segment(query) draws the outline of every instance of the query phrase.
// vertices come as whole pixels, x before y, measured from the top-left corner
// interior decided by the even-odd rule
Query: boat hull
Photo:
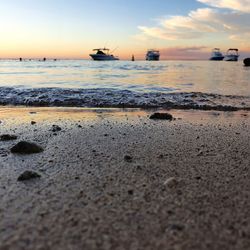
[[[225,57],[224,60],[227,61],[238,61],[239,56],[237,55],[229,55]]]
[[[160,57],[160,55],[148,55],[146,58],[147,61],[159,61]]]
[[[99,54],[101,55],[95,54],[90,54],[90,56],[93,60],[98,61],[110,61],[119,60],[119,58],[115,57],[112,55],[103,55]]]
[[[216,56],[218,57],[211,57],[210,60],[213,61],[222,61],[224,58],[224,56],[219,56],[221,57]]]

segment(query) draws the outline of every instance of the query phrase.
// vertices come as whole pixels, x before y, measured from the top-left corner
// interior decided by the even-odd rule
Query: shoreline
[[[250,96],[225,95],[199,92],[170,92],[172,91],[164,92],[158,91],[144,92],[140,92],[129,90],[123,90],[108,88],[79,89],[61,88],[26,88],[0,87],[0,106],[6,106],[10,105],[17,106],[42,107],[61,107],[104,108],[134,108],[149,109],[153,108],[174,109],[183,109],[192,110],[190,109],[205,110],[231,111],[246,110],[250,110]]]
[[[1,134],[13,134],[17,136],[17,140],[5,142],[0,140],[0,236],[0,249],[33,249],[91,249],[141,249],[145,250],[158,249],[200,249],[226,250],[245,249],[250,245],[250,226],[247,221],[250,216],[249,183],[250,111],[225,112],[217,111],[175,110],[159,110],[171,113],[176,119],[170,122],[149,120],[149,115],[157,110],[93,108],[0,107],[0,122]],[[11,153],[9,149],[21,140],[35,142],[43,147],[44,152],[30,155],[20,155]],[[40,174],[42,178],[21,182],[17,182],[18,176],[26,170],[32,170]],[[61,130],[53,131],[53,125],[59,126]]]

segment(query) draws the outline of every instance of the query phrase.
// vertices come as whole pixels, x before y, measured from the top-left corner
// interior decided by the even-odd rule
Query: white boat
[[[219,48],[214,48],[212,51],[212,53],[210,59],[210,60],[215,61],[222,61],[224,58],[224,56],[221,52]]]
[[[149,61],[159,61],[160,57],[160,52],[157,50],[155,50],[151,49],[153,50],[148,50],[146,56],[146,60]]]
[[[227,53],[224,59],[226,61],[238,61],[239,55],[238,53],[238,49],[233,48],[229,48],[231,49],[228,49]]]
[[[93,54],[90,54],[90,56],[93,60],[100,61],[104,61],[119,60],[119,58],[111,54],[109,54],[109,52],[110,50],[106,48],[98,48],[100,49],[96,49],[92,50],[97,52]]]

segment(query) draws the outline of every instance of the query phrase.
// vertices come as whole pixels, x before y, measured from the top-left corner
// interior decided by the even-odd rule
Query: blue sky
[[[248,50],[246,42],[250,35],[247,30],[248,26],[250,0],[177,0],[173,1],[161,0],[125,0],[70,0],[66,1],[58,0],[9,0],[0,2],[1,41],[0,52],[5,57],[25,56],[36,57],[42,56],[87,58],[92,48],[106,45],[112,48],[119,47],[116,52],[125,58],[129,58],[132,53],[141,57],[147,48],[154,47],[170,53],[174,58],[174,53],[181,53],[178,58],[182,55],[194,54],[199,58],[215,47],[221,46],[224,50],[229,46],[241,46],[244,50]]]
[[[154,19],[163,16],[177,14],[184,14],[193,9],[198,7],[200,4],[193,0],[177,0],[173,1],[157,0],[148,0],[146,1],[138,0],[67,0],[69,1],[55,0],[51,1],[47,0],[10,0],[0,3],[1,15],[5,16],[6,20],[17,23],[23,20],[26,25],[32,23],[38,27],[52,24],[53,25],[65,25],[78,30],[79,33],[83,27],[87,31],[95,29],[94,33],[98,34],[104,30],[116,31],[122,28],[123,33],[133,32],[137,32],[137,26],[141,24],[148,25],[152,24]]]

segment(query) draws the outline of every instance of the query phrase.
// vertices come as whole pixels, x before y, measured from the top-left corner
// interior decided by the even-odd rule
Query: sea
[[[242,109],[250,111],[250,67],[244,67],[242,61],[237,62],[213,61],[107,61],[104,62],[87,60],[49,60],[45,61],[33,60],[0,60],[0,105],[7,105],[81,107],[86,107],[159,108],[201,109],[206,110],[212,109],[229,111]]]

